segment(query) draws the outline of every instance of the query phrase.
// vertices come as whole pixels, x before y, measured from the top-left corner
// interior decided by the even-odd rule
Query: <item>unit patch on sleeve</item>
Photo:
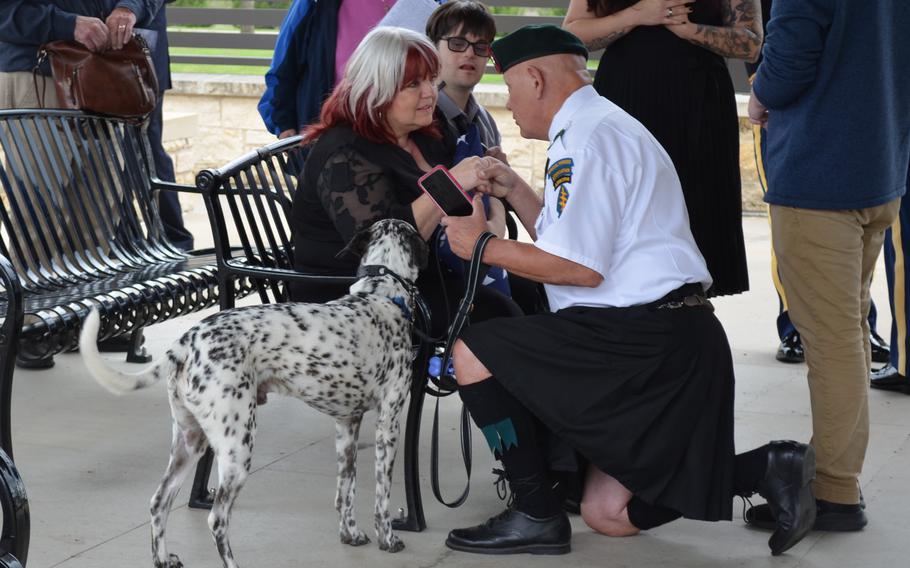
[[[564,158],[555,162],[548,168],[547,173],[553,184],[554,190],[557,191],[557,215],[560,216],[567,203],[570,193],[566,185],[571,183],[573,171],[574,163],[571,158]]]

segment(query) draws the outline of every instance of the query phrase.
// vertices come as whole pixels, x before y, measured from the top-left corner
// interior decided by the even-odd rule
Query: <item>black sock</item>
[[[766,445],[735,456],[733,488],[734,495],[745,497],[749,497],[758,491],[758,486],[764,478],[768,465],[768,446]]]
[[[645,502],[633,495],[627,506],[627,512],[631,523],[637,528],[641,530],[647,530],[668,523],[681,517],[683,515],[675,510],[658,505],[652,505]]]
[[[550,486],[543,463],[544,457],[537,441],[535,420],[528,410],[493,378],[459,387],[459,393],[475,423],[482,431],[495,457],[501,460],[515,496],[515,509],[535,517],[548,517],[560,511],[560,506]]]

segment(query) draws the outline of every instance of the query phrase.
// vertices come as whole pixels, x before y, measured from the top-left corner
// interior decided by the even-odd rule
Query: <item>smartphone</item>
[[[440,209],[448,216],[467,216],[472,214],[473,208],[471,199],[461,188],[445,167],[437,166],[417,180],[418,184],[424,192],[428,194]]]

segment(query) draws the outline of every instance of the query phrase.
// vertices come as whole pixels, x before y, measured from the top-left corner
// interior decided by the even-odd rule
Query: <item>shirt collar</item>
[[[456,103],[448,96],[446,92],[440,89],[438,93],[437,105],[444,115],[447,120],[451,122],[459,115],[464,115],[469,123],[473,123],[476,117],[479,107],[473,95],[469,95],[466,111],[462,111]]]
[[[551,144],[568,129],[576,112],[584,108],[594,99],[600,97],[592,85],[584,85],[571,94],[564,102],[561,107],[554,116],[549,129],[548,136]]]

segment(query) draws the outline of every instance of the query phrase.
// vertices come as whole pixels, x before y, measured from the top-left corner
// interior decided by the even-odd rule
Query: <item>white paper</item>
[[[406,28],[421,34],[425,33],[426,24],[430,16],[440,4],[433,0],[397,0],[390,10],[376,26],[390,26]]]

